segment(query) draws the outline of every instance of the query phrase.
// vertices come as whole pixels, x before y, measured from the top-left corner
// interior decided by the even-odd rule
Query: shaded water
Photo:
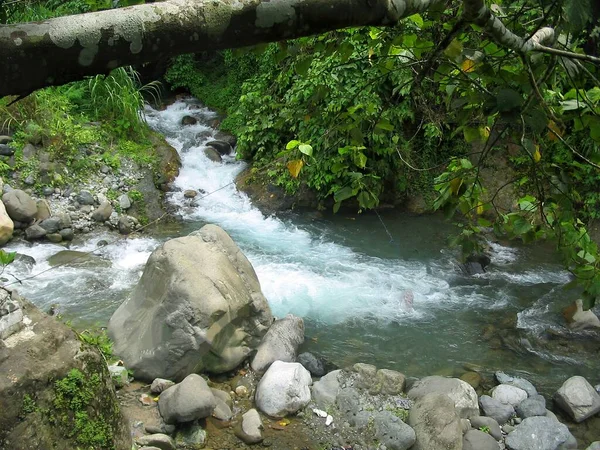
[[[493,264],[485,275],[465,277],[456,264],[456,254],[446,248],[447,238],[454,230],[440,218],[432,216],[413,217],[394,212],[382,213],[381,219],[389,231],[389,236],[378,216],[368,214],[356,216],[326,215],[314,221],[297,214],[280,218],[264,216],[232,182],[245,165],[228,156],[222,164],[209,161],[202,152],[203,145],[217,132],[208,126],[215,114],[191,101],[178,101],[163,111],[145,110],[149,124],[162,133],[181,154],[183,166],[175,185],[182,191],[169,194],[169,201],[178,207],[188,232],[206,223],[215,223],[223,227],[240,246],[254,266],[265,294],[276,316],[292,313],[306,318],[307,348],[342,366],[359,361],[400,370],[412,376],[431,374],[452,374],[467,362],[488,368],[519,372],[552,390],[568,376],[579,373],[597,384],[600,362],[583,354],[556,355],[548,350],[539,339],[547,328],[562,329],[559,308],[573,299],[573,294],[561,290],[569,278],[547,248],[515,248],[493,243]],[[98,250],[114,262],[111,268],[89,270],[62,268],[48,272],[22,286],[21,291],[44,309],[52,303],[59,303],[64,313],[82,327],[91,322],[104,324],[138,279],[148,256],[164,236],[123,240]],[[34,256],[38,262],[32,272],[46,268],[46,258],[62,248],[51,244],[12,245],[13,250]],[[97,235],[84,243],[72,245],[72,249],[91,250],[103,235]],[[191,200],[182,197],[185,189],[196,189],[211,195]],[[200,119],[197,125],[180,127],[183,115],[192,115]],[[22,265],[16,267],[20,278],[31,271]],[[404,301],[407,290],[414,294],[412,305]],[[504,330],[502,340],[496,335]]]

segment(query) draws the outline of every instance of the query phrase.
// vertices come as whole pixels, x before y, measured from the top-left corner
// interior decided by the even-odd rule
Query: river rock
[[[340,390],[340,384],[339,377],[341,373],[341,370],[336,370],[327,374],[313,384],[312,389],[312,397],[319,408],[325,410],[335,403]]]
[[[485,416],[491,417],[495,420],[501,425],[505,424],[515,413],[514,407],[511,405],[502,403],[487,395],[482,395],[479,400],[479,404]]]
[[[229,408],[233,408],[233,402],[231,397],[230,394],[221,390],[213,388],[211,388],[211,390],[216,399],[219,399],[225,403]]]
[[[132,217],[125,215],[121,215],[118,220],[118,227],[119,233],[126,235],[131,233],[134,230],[135,226],[135,222],[134,222]]]
[[[376,366],[370,364],[362,363],[357,363],[352,366],[352,370],[356,375],[354,383],[355,387],[362,390],[368,390],[370,393],[374,394],[378,393],[378,389],[376,383],[376,376],[377,370]]]
[[[231,154],[233,150],[231,145],[227,142],[220,140],[214,140],[210,141],[205,144],[206,146],[214,148],[220,155],[227,155]]]
[[[76,197],[77,202],[81,205],[94,205],[95,203],[94,197],[91,192],[82,189]]]
[[[492,389],[491,393],[493,398],[501,403],[508,404],[515,407],[528,397],[527,392],[520,388],[511,385],[501,384]]]
[[[206,431],[196,422],[184,424],[178,425],[175,437],[175,442],[177,449],[186,450],[195,450],[204,448],[207,437]]]
[[[512,450],[543,450],[576,449],[578,444],[565,425],[550,418],[537,416],[524,419],[507,437],[505,441],[507,447]]]
[[[6,244],[12,237],[14,229],[14,223],[6,211],[4,204],[0,201],[0,245]]]
[[[535,416],[546,416],[546,402],[544,397],[540,395],[534,395],[522,401],[516,408],[516,412],[518,416],[522,419]]]
[[[376,382],[378,387],[377,391],[385,395],[399,395],[404,391],[406,380],[405,375],[397,371],[386,369],[379,369],[376,374]]]
[[[0,143],[1,145],[5,145],[11,143],[13,140],[14,139],[10,136],[6,135],[0,135]]]
[[[471,429],[464,434],[463,441],[463,450],[499,450],[500,448],[498,443],[490,434],[483,432],[479,430],[475,430]]]
[[[316,357],[312,353],[306,352],[298,355],[297,361],[305,367],[312,375],[316,377],[320,377],[326,374],[325,366],[324,366],[323,362]]]
[[[166,390],[167,389],[175,385],[173,381],[165,379],[159,378],[157,378],[153,380],[153,381],[150,388],[152,394],[159,394]]]
[[[131,208],[132,204],[131,205],[131,200],[127,194],[122,194],[119,198],[118,200],[120,208],[122,211],[126,211],[127,209]]]
[[[242,415],[241,433],[237,433],[239,438],[247,444],[255,444],[261,442],[263,439],[262,433],[263,425],[259,414],[256,409],[251,409]]]
[[[565,381],[556,393],[554,397],[556,403],[572,417],[575,422],[581,422],[599,412],[600,412],[600,396],[585,378],[578,376],[574,376]]]
[[[112,379],[117,387],[122,387],[129,384],[129,375],[127,369],[123,366],[113,364],[108,366],[109,371]]]
[[[415,401],[427,394],[434,393],[446,395],[454,401],[458,413],[461,418],[467,418],[479,415],[479,409],[477,393],[468,383],[456,378],[447,378],[439,376],[430,376],[417,381],[408,392],[408,397]]]
[[[367,426],[371,414],[362,414],[363,412],[361,406],[360,394],[357,390],[351,387],[341,388],[336,398],[336,406],[342,415],[351,425],[361,429]]]
[[[136,439],[137,444],[141,446],[147,446],[154,447],[158,448],[162,450],[176,450],[176,446],[175,443],[171,437],[165,434],[157,433],[158,434],[145,435],[140,437]]]
[[[110,267],[112,262],[90,253],[68,250],[63,250],[51,256],[48,260],[48,264],[52,267],[58,266],[81,267],[91,268],[104,267]]]
[[[36,202],[36,204],[37,210],[35,218],[37,220],[42,220],[42,221],[50,217],[51,217],[51,212],[49,202],[45,199],[41,199]]]
[[[74,236],[74,232],[72,228],[66,228],[61,230],[60,230],[59,234],[61,235],[62,239],[66,241],[70,241],[73,240]]]
[[[184,193],[184,198],[186,198],[191,199],[196,197],[198,193],[196,190],[191,190],[185,190]]]
[[[63,239],[60,233],[48,233],[50,234],[46,234],[46,238],[49,242],[54,243],[58,243],[62,242]]]
[[[304,323],[302,318],[290,314],[284,318],[277,320],[273,323],[263,338],[252,361],[251,366],[254,371],[258,373],[262,373],[267,370],[272,363],[277,360],[287,362],[294,362],[296,359],[298,346],[304,342]]]
[[[198,122],[198,119],[194,117],[189,115],[185,115],[181,120],[181,125],[185,126],[194,125]]]
[[[150,381],[155,378],[180,379],[193,372],[205,371],[219,373],[230,371],[241,363],[256,348],[272,322],[272,316],[267,302],[261,291],[254,269],[238,247],[222,229],[214,225],[208,225],[188,236],[169,240],[152,253],[136,288],[110,319],[108,330],[114,342],[114,350],[139,379]]]
[[[28,194],[21,190],[17,189],[13,189],[2,196],[2,201],[4,204],[7,212],[11,219],[21,222],[28,223],[34,219],[37,213],[37,204]]]
[[[413,406],[410,410],[408,424],[414,429],[416,436],[416,441],[411,450],[431,450],[435,449],[454,450],[462,450],[463,442],[463,437],[460,419],[454,402],[449,396],[438,393],[430,393],[419,397]]]
[[[373,421],[375,429],[375,435],[380,442],[385,445],[388,450],[406,450],[412,447],[416,440],[415,431],[408,425],[389,411],[383,411],[374,415]]]
[[[472,371],[467,371],[459,378],[463,381],[464,381],[470,385],[475,389],[477,389],[480,385],[482,381],[482,377],[480,373]]]
[[[199,419],[205,418],[211,415],[216,405],[215,399],[205,380],[199,374],[189,374],[182,382],[167,389],[160,394],[158,405],[160,413],[166,424],[173,424],[187,422]]]
[[[272,417],[283,417],[289,414],[293,414],[306,406],[311,401],[311,395],[309,386],[313,383],[309,372],[299,363],[275,361],[269,368],[260,381],[256,389],[255,400],[257,407],[266,414]]]
[[[499,371],[495,372],[495,376],[499,383],[514,386],[524,390],[528,396],[533,396],[538,394],[537,390],[533,384],[524,378],[507,375],[506,373]]]
[[[47,233],[57,233],[61,228],[61,222],[59,218],[57,217],[50,217],[40,222],[39,225],[47,231]]]
[[[222,162],[222,158],[218,151],[211,147],[206,147],[203,151],[204,155],[210,160],[218,163]]]
[[[103,358],[95,347],[83,343],[71,329],[55,318],[42,313],[32,304],[16,294],[0,289],[0,306],[8,299],[16,304],[22,315],[21,326],[12,335],[0,338],[0,396],[0,448],[13,450],[50,449],[63,450],[83,447],[76,440],[76,423],[74,419],[76,413],[85,412],[90,423],[95,423],[110,431],[106,435],[105,448],[132,449],[132,442],[128,425],[122,416],[109,371]],[[85,399],[76,404],[70,403],[71,395],[68,390],[74,385],[87,391]],[[56,402],[58,383],[65,380],[67,389],[60,389],[66,402]],[[54,419],[51,423],[48,418]]]
[[[596,329],[600,328],[600,319],[591,310],[583,311],[583,299],[578,299],[571,305],[563,310],[563,315],[567,323],[568,328],[574,331],[580,331],[588,329]]]
[[[600,441],[596,441],[594,442],[585,449],[587,450],[600,450]]]
[[[480,429],[486,426],[489,430],[489,434],[498,441],[502,441],[502,432],[500,427],[497,421],[490,417],[480,416],[470,418],[471,426],[475,429]]]
[[[46,236],[47,232],[46,230],[39,225],[35,224],[25,229],[25,238],[28,240],[35,240],[40,239]]]
[[[14,154],[15,150],[10,146],[5,144],[1,144],[0,142],[0,156],[11,156]]]
[[[92,220],[99,222],[104,222],[109,219],[113,211],[111,204],[107,200],[99,205],[97,209],[92,213]]]

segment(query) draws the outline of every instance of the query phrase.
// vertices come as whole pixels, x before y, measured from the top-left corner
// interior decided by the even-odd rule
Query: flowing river
[[[564,332],[559,310],[576,297],[561,287],[570,280],[548,247],[510,247],[491,242],[493,262],[487,273],[467,278],[457,266],[456,253],[447,248],[448,236],[455,230],[438,216],[410,216],[395,212],[354,216],[328,215],[312,220],[300,214],[266,218],[232,182],[246,165],[231,156],[216,164],[206,158],[201,147],[217,133],[208,124],[217,116],[192,100],[178,101],[162,111],[146,108],[147,123],[159,132],[180,152],[183,166],[175,184],[182,191],[170,193],[168,201],[177,206],[184,222],[183,235],[209,222],[220,225],[233,237],[252,263],[275,316],[281,317],[291,312],[306,319],[306,348],[341,366],[361,361],[402,371],[411,376],[459,374],[466,363],[489,369],[523,374],[549,391],[556,388],[569,376],[577,374],[596,379],[600,362],[583,351],[554,351],[546,331]],[[70,247],[74,250],[92,251],[101,238],[110,242],[96,252],[112,261],[111,267],[81,268],[59,267],[22,284],[19,290],[43,309],[57,303],[61,312],[77,326],[104,325],[138,280],[149,254],[167,237],[167,231],[156,236],[115,240],[113,234],[94,234]],[[9,248],[36,258],[33,268],[19,261],[10,270],[20,278],[48,269],[48,257],[64,248],[57,245],[15,243]],[[188,114],[200,119],[196,125],[181,127],[181,119]],[[205,192],[193,200],[185,199],[182,193],[188,188]],[[407,292],[412,292],[415,300],[406,302]]]

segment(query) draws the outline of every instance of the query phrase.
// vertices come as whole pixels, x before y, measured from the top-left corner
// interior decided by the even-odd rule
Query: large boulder
[[[580,376],[574,376],[565,381],[556,393],[554,398],[558,405],[570,415],[576,422],[580,422],[600,412],[600,396],[593,387],[588,383],[586,379]]]
[[[310,373],[301,364],[279,361],[275,361],[263,376],[256,389],[255,399],[256,405],[262,412],[272,417],[283,417],[289,414],[293,414],[306,406],[311,400],[310,386],[313,382]]]
[[[467,418],[479,415],[478,397],[477,394],[471,385],[457,378],[447,378],[439,376],[430,376],[417,381],[408,392],[408,397],[415,401],[426,395],[431,393],[444,394],[454,401],[458,413],[461,418]]]
[[[14,229],[14,222],[9,216],[3,203],[0,201],[0,245],[3,245],[9,241],[12,237]]]
[[[216,401],[214,396],[206,381],[199,374],[190,374],[180,383],[168,388],[160,394],[158,405],[161,416],[166,424],[172,424],[188,422],[209,417],[212,413],[216,406]]]
[[[150,256],[141,279],[131,295],[115,312],[109,322],[109,334],[113,340],[115,351],[138,378],[149,382],[158,377],[179,380],[191,373],[204,371],[219,373],[231,370],[241,363],[259,344],[272,321],[272,315],[253,268],[247,259],[225,231],[215,225],[208,225],[188,236],[167,241]]]
[[[4,203],[7,212],[11,219],[14,220],[25,223],[29,223],[36,217],[37,211],[37,204],[28,194],[21,190],[14,189],[2,195],[2,202]]]
[[[211,147],[218,151],[219,155],[227,155],[231,154],[233,150],[232,147],[229,142],[224,141],[220,140],[213,140],[208,142],[204,145]]]
[[[341,370],[336,370],[327,374],[313,384],[312,389],[312,396],[318,407],[325,410],[336,403],[337,397],[340,391],[340,382],[339,377],[341,373]]]
[[[299,345],[304,342],[304,323],[302,318],[290,314],[284,318],[277,320],[273,323],[263,338],[252,361],[251,366],[253,370],[259,373],[265,372],[272,363],[277,360],[287,362],[295,362]]]
[[[416,436],[416,442],[410,450],[432,450],[436,449],[453,450],[462,450],[463,444],[463,436],[460,418],[457,412],[454,401],[446,395],[438,393],[431,393],[420,397],[410,410],[408,424],[414,429]]]
[[[524,419],[507,437],[505,443],[510,450],[554,450],[577,449],[577,442],[565,425],[551,418],[537,416]]]
[[[6,328],[0,339],[0,374],[0,448],[15,450],[43,449],[70,450],[77,448],[113,448],[117,450],[131,450],[132,444],[129,428],[121,413],[109,370],[103,358],[96,349],[80,341],[73,331],[53,317],[43,314],[33,305],[13,292],[0,289],[0,324],[8,315],[12,324],[11,331]]]

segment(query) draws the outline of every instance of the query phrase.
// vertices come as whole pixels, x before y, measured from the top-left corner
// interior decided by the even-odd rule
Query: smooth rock
[[[213,140],[208,142],[204,145],[214,148],[220,155],[227,155],[231,154],[233,150],[229,142],[227,142],[219,140]]]
[[[118,198],[119,205],[122,211],[124,211],[132,207],[131,201],[128,195],[127,194],[123,194]]]
[[[175,385],[175,382],[174,382],[170,380],[159,378],[155,378],[157,379],[154,379],[151,385],[150,389],[153,394],[159,394],[166,390],[167,389]]]
[[[263,439],[262,433],[263,425],[259,414],[256,409],[251,409],[242,415],[242,422],[241,426],[242,436],[239,437],[247,444],[253,444],[261,442]]]
[[[11,156],[14,154],[15,150],[11,146],[4,144],[0,143],[0,156]]]
[[[527,380],[521,377],[510,376],[500,370],[494,373],[496,378],[500,384],[505,384],[517,387],[527,392],[528,396],[533,396],[538,394],[537,390],[533,384]]]
[[[0,135],[0,145],[4,145],[8,144],[13,141],[13,138],[11,136],[5,135]]]
[[[507,447],[511,450],[552,450],[577,448],[577,444],[573,445],[573,437],[566,426],[549,418],[536,416],[525,419],[508,435],[505,441]]]
[[[223,421],[227,421],[231,420],[233,415],[231,409],[228,404],[219,397],[215,396],[215,404],[216,402],[215,408],[213,411],[212,416],[219,420]],[[210,389],[213,391],[214,396],[214,390]]]
[[[90,253],[70,250],[62,250],[51,256],[48,260],[48,264],[53,267],[56,266],[83,267],[91,268],[104,267],[110,267],[112,262]]]
[[[0,201],[0,245],[6,244],[12,237],[14,229],[14,223],[12,219],[11,219],[6,211],[4,204]]]
[[[39,220],[43,220],[42,221],[51,217],[51,212],[49,202],[45,199],[41,199],[36,202],[37,213],[36,211],[36,214],[35,219]]]
[[[92,220],[99,222],[104,222],[109,219],[113,211],[112,205],[108,201],[104,201],[106,202],[101,203],[97,209],[93,211],[92,216]]]
[[[393,370],[385,369],[379,369],[376,374],[376,382],[378,386],[378,390],[385,395],[399,395],[404,391],[406,379],[405,375],[399,372]]]
[[[83,191],[80,191],[76,198],[78,203],[81,205],[94,205],[95,203],[94,197],[90,192],[86,190],[81,190]]]
[[[326,410],[329,406],[334,405],[340,390],[339,376],[342,370],[335,370],[320,378],[320,380],[315,382],[312,387],[312,395],[313,399],[319,408]]]
[[[159,434],[154,434],[141,436],[136,440],[139,445],[143,446],[147,446],[156,447],[162,450],[176,450],[175,443],[171,437],[165,434]]]
[[[595,441],[586,448],[586,450],[600,450],[600,441]]]
[[[194,125],[198,122],[198,119],[192,116],[186,115],[181,120],[181,125],[185,126]]]
[[[230,394],[221,390],[213,388],[211,388],[211,390],[216,399],[219,399],[225,403],[229,408],[233,408],[233,402],[231,397]]]
[[[200,375],[194,374],[189,374],[182,382],[167,389],[160,394],[158,405],[160,413],[165,423],[172,424],[191,421],[204,418],[210,416],[216,405],[215,399],[205,380]]]
[[[477,389],[480,385],[482,380],[482,376],[479,373],[475,372],[469,371],[462,374],[460,378],[463,382],[464,381],[470,385],[475,389]]]
[[[206,147],[203,151],[204,155],[211,161],[215,162],[220,163],[222,162],[222,158],[218,151],[211,147]]]
[[[491,394],[494,399],[502,403],[510,405],[515,407],[528,397],[527,392],[520,388],[511,385],[501,384],[492,389]]]
[[[522,401],[516,408],[516,412],[518,416],[522,419],[535,416],[546,416],[546,402],[544,397],[538,394],[530,397]]]
[[[2,201],[10,218],[17,221],[27,223],[31,222],[36,217],[37,211],[37,204],[28,194],[21,190],[17,189],[13,189],[2,196]]]
[[[178,450],[180,449],[184,450],[185,449],[195,450],[204,448],[207,437],[206,431],[196,422],[191,422],[193,423],[178,425],[175,437],[175,442]]]
[[[600,396],[585,378],[580,376],[574,376],[565,381],[555,394],[554,399],[558,405],[572,417],[575,422],[581,422],[599,412],[600,412]]]
[[[59,233],[63,240],[68,241],[69,241],[73,240],[74,236],[74,232],[73,229],[69,228],[61,229]]]
[[[470,418],[471,426],[475,429],[481,430],[481,428],[485,427],[489,429],[489,433],[492,437],[498,441],[502,441],[502,432],[500,427],[497,421],[490,417],[479,416]]]
[[[185,190],[184,193],[184,198],[188,198],[189,199],[194,198],[197,196],[198,192],[195,190]]]
[[[577,299],[571,306],[564,309],[563,314],[567,323],[568,328],[574,331],[580,331],[588,329],[596,329],[600,328],[600,319],[595,315],[593,311],[589,310],[583,311],[583,299]]]
[[[254,371],[258,373],[264,373],[274,361],[293,362],[296,360],[298,346],[304,342],[304,324],[303,319],[290,314],[284,318],[275,321],[271,326],[263,338],[252,361],[251,366]]]
[[[293,414],[306,406],[311,401],[311,395],[309,386],[313,383],[309,372],[299,363],[275,361],[269,368],[260,381],[256,389],[255,399],[256,405],[262,412],[272,417],[283,417],[289,414]]]
[[[297,361],[305,367],[312,375],[316,377],[320,377],[326,374],[325,367],[322,361],[320,360],[311,353],[305,352],[298,355]]]
[[[489,396],[485,395],[480,397],[479,404],[485,416],[491,417],[495,420],[501,425],[505,424],[515,413],[514,407],[511,405],[505,404],[498,401]]]
[[[56,217],[50,217],[40,222],[39,225],[47,231],[47,233],[57,233],[61,228],[61,222],[60,218]]]
[[[463,442],[463,450],[499,450],[500,448],[498,443],[491,435],[486,433],[479,430],[470,430],[464,435]]]
[[[46,236],[47,232],[46,230],[39,225],[35,224],[25,229],[25,238],[28,240],[35,240],[40,239]]]
[[[462,450],[463,444],[463,437],[460,419],[455,403],[450,397],[444,394],[436,393],[431,393],[420,396],[416,401],[410,410],[408,424],[414,429],[416,436],[416,441],[411,450],[432,450],[436,449],[453,450]]]
[[[58,243],[62,242],[63,239],[61,234],[59,233],[48,233],[50,234],[46,234],[46,239],[51,242],[54,243]]]
[[[375,429],[375,435],[380,442],[385,445],[388,450],[406,450],[412,447],[416,440],[416,435],[414,430],[408,425],[389,411],[383,411],[374,415],[373,421]]]
[[[433,393],[446,395],[454,401],[458,413],[461,418],[468,418],[479,415],[479,409],[477,393],[468,383],[456,378],[447,378],[439,376],[429,376],[415,382],[408,392],[408,397],[413,400],[417,400],[425,395]]]

